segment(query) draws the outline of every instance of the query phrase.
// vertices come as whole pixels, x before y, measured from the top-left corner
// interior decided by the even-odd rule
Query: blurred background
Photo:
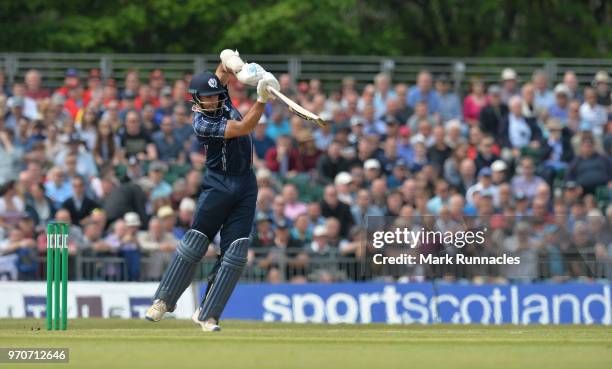
[[[237,48],[245,60],[259,63],[279,78],[282,92],[332,123],[322,129],[296,118],[277,102],[271,102],[253,134],[259,197],[245,282],[425,281],[432,280],[487,282],[597,280],[610,282],[612,250],[612,165],[611,72],[612,6],[607,1],[313,1],[99,1],[77,2],[32,0],[0,2],[0,279],[39,280],[44,279],[45,223],[55,220],[70,223],[70,278],[87,281],[158,281],[180,239],[189,226],[199,194],[206,153],[195,138],[191,125],[191,107],[185,90],[193,73],[216,67],[221,49]],[[442,229],[488,228],[492,231],[486,253],[469,247],[459,251],[471,255],[517,255],[526,260],[524,269],[489,268],[405,269],[384,277],[363,272],[377,251],[365,245],[367,216],[385,216],[385,224]],[[235,106],[245,113],[254,101],[255,91],[233,80],[228,86]],[[212,246],[197,277],[204,280],[216,257]],[[414,252],[445,254],[445,245],[422,245]],[[478,217],[478,224],[463,221],[465,217]]]

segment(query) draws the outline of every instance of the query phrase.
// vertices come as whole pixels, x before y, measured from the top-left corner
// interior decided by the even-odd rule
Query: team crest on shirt
[[[212,88],[217,88],[217,80],[214,78],[210,78],[208,81],[208,85]]]

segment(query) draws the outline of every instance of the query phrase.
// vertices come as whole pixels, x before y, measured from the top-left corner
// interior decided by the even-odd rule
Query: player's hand
[[[221,62],[226,70],[226,71],[231,72],[235,74],[241,71],[242,67],[243,67],[244,63],[240,57],[238,51],[236,50],[224,49],[220,54],[220,58]]]
[[[259,64],[255,63],[245,63],[242,68],[236,75],[237,79],[242,83],[251,86],[257,86],[259,81],[261,80],[266,72]]]
[[[258,102],[266,103],[270,99],[276,98],[268,91],[268,86],[278,90],[280,87],[278,80],[269,72],[265,72],[263,78],[258,82],[257,87],[258,98],[257,99]]]

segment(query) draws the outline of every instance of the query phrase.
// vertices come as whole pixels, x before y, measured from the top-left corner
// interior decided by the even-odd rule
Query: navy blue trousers
[[[241,238],[248,238],[251,233],[257,198],[257,182],[254,174],[251,170],[246,174],[237,176],[224,174],[220,172],[209,170],[204,177],[202,185],[202,191],[199,198],[191,227],[203,233],[212,241],[215,235],[220,231],[221,242],[220,246],[222,255],[232,242]]]

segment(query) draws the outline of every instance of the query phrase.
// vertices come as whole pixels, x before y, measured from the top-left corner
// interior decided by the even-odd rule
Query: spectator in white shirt
[[[607,114],[605,108],[602,106],[597,104],[597,95],[594,89],[590,88],[585,88],[584,93],[584,102],[580,108],[580,116],[582,120],[590,123],[594,134],[600,136],[603,132],[603,128],[607,122]]]

